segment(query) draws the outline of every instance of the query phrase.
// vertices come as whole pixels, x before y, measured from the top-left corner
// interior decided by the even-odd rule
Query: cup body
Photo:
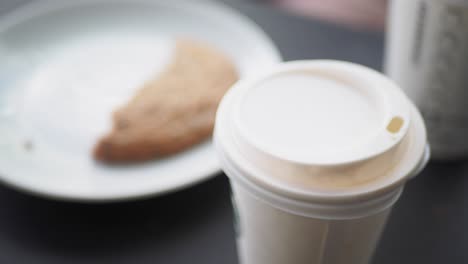
[[[362,264],[369,263],[391,211],[391,206],[382,209],[365,216],[354,218],[331,219],[300,215],[282,210],[263,200],[234,180],[231,181],[233,205],[237,213],[236,225],[238,254],[241,264],[282,264],[286,263],[297,264]]]

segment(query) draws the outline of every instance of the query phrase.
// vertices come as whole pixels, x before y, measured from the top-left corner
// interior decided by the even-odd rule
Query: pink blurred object
[[[387,4],[387,0],[273,0],[274,3],[280,6],[302,15],[310,16],[319,18],[336,23],[343,24],[356,28],[361,28],[375,30],[382,30],[385,28],[385,24]]]

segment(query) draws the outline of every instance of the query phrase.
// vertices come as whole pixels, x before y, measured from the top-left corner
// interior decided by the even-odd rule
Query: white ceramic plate
[[[41,1],[17,9],[0,19],[0,179],[8,185],[36,194],[62,199],[88,201],[107,201],[128,199],[165,193],[189,186],[214,175],[220,170],[211,142],[201,144],[187,151],[169,158],[137,165],[112,167],[101,165],[92,160],[90,153],[95,141],[110,128],[110,116],[113,109],[127,100],[139,85],[168,63],[175,37],[191,37],[211,43],[232,57],[243,77],[254,74],[280,61],[279,53],[267,36],[254,24],[244,17],[229,9],[218,4],[203,1],[105,0],[80,1]]]

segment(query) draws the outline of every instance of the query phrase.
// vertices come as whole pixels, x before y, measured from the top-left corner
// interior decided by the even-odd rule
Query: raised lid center
[[[240,127],[247,139],[266,152],[288,160],[309,163],[331,163],[349,159],[355,149],[372,140],[384,126],[384,112],[381,99],[371,89],[358,86],[341,78],[306,71],[281,73],[262,81],[246,93],[241,101],[239,117]]]

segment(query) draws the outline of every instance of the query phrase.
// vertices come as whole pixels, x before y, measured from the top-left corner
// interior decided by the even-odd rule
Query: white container
[[[426,122],[429,141],[431,145],[432,157],[439,160],[454,160],[468,157],[468,141],[466,137],[468,133],[468,83],[468,0],[392,0],[390,5],[387,41],[386,46],[386,73],[400,85],[419,108]]]
[[[424,167],[429,155],[426,145],[425,127],[419,112],[395,84],[381,74],[359,65],[335,61],[303,61],[286,63],[258,78],[240,81],[227,94],[219,106],[215,128],[214,139],[224,170],[230,179],[233,193],[233,202],[238,220],[238,248],[241,264],[364,264],[370,260],[392,206],[397,200],[406,181]]]

